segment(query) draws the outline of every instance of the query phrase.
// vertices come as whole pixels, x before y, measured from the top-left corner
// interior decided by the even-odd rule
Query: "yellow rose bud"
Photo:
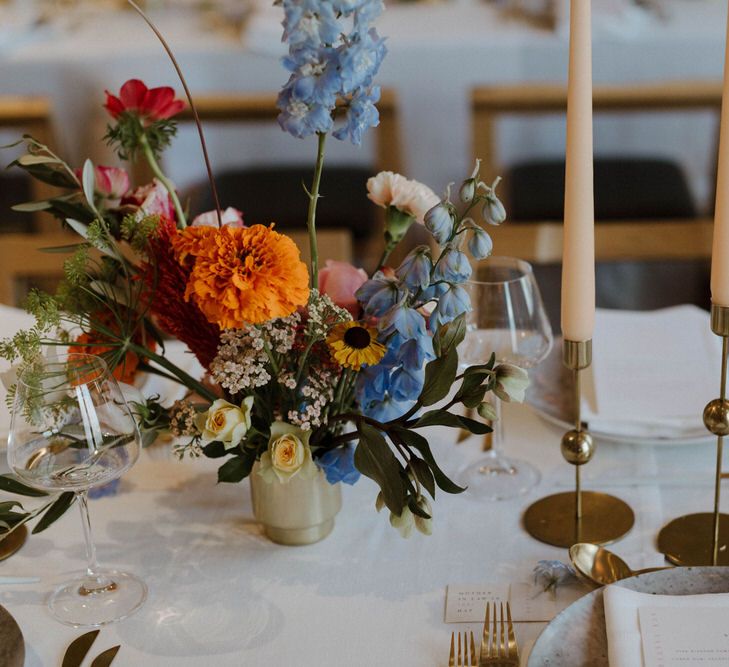
[[[201,433],[203,445],[215,441],[222,442],[226,450],[236,448],[243,439],[251,425],[251,411],[253,403],[253,397],[247,397],[239,407],[222,399],[216,400],[210,407],[207,412],[199,414],[196,420],[196,425]]]
[[[316,473],[316,467],[313,461],[309,443],[310,432],[283,422],[275,422],[271,428],[271,435],[267,450],[261,457],[259,473],[267,481],[277,480],[285,484],[296,475],[306,478]]]

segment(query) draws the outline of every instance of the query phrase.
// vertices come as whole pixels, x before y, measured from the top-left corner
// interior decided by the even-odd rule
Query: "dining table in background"
[[[566,81],[568,46],[566,33],[505,15],[497,5],[466,1],[431,4],[408,3],[391,5],[377,26],[390,51],[377,82],[397,92],[405,172],[440,191],[454,175],[471,172],[470,90],[476,85]],[[48,95],[54,106],[61,150],[73,163],[88,155],[102,164],[111,156],[100,140],[107,124],[99,90],[117,90],[128,78],[141,77],[151,84],[180,86],[170,63],[156,39],[133,11],[113,14],[98,12],[60,26],[49,24],[12,38],[0,31],[0,94]],[[682,79],[720,79],[722,71],[726,4],[712,0],[664,0],[661,17],[652,15],[635,25],[594,27],[594,84],[655,82]],[[156,10],[151,13],[178,56],[193,93],[275,92],[285,81],[278,58],[282,55],[280,16],[257,0],[242,31],[188,9]],[[622,119],[601,116],[595,123],[595,154],[656,155],[673,159],[684,167],[699,203],[706,204],[712,196],[716,122],[709,112],[700,112],[695,122],[673,113]],[[309,164],[316,149],[310,142],[291,142],[276,128],[242,132],[234,126],[208,129],[213,165],[219,169],[286,162]],[[506,164],[528,158],[564,155],[564,118],[541,120],[505,119],[500,127],[499,152]],[[171,174],[181,188],[202,179],[201,160],[189,158],[199,152],[193,128],[184,128],[167,158]],[[329,142],[329,163],[372,163],[373,146],[366,142],[356,159],[338,142]]]

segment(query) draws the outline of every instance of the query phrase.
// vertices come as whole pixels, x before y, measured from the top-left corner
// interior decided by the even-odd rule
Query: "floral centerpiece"
[[[58,187],[62,193],[46,201],[20,205],[18,210],[50,212],[79,236],[77,242],[47,251],[68,253],[64,279],[54,296],[33,291],[27,303],[38,324],[0,345],[3,357],[28,363],[48,345],[102,355],[121,382],[132,383],[138,372],[155,373],[185,386],[187,398],[167,406],[157,397],[136,397],[134,407],[146,444],[163,432],[175,434],[177,455],[221,459],[219,482],[236,483],[252,475],[258,483],[280,486],[310,480],[352,484],[363,474],[380,485],[377,508],[388,507],[391,523],[407,536],[414,527],[428,534],[436,487],[451,494],[463,491],[441,471],[422,429],[436,424],[486,434],[488,424],[459,415],[461,405],[489,419],[493,413],[484,396],[493,389],[506,400],[523,392],[523,371],[493,361],[459,371],[457,347],[465,336],[469,297],[464,285],[473,270],[466,249],[477,260],[491,254],[490,235],[469,216],[480,207],[489,223],[502,223],[505,213],[492,187],[481,181],[477,167],[459,188],[457,204],[450,200],[450,187],[442,200],[424,185],[386,171],[367,181],[369,199],[386,210],[385,249],[374,276],[340,261],[319,265],[315,222],[327,135],[359,145],[364,131],[378,123],[379,88],[372,83],[387,49],[372,24],[383,8],[381,0],[284,0],[284,37],[290,48],[284,64],[291,73],[278,98],[280,127],[297,138],[317,137],[317,158],[312,185],[307,191],[311,264],[306,267],[294,242],[274,227],[247,220],[236,209],[216,210],[189,221],[175,188],[160,166],[160,155],[176,134],[174,117],[185,107],[170,87],[148,88],[141,80],[128,81],[117,96],[108,92],[105,105],[111,119],[106,138],[124,161],[146,160],[156,178],[150,183],[133,189],[126,170],[87,163],[78,171],[48,148],[29,136],[22,140],[28,152],[13,163],[34,177]],[[191,376],[164,355],[165,340],[171,337],[184,342],[206,371],[205,379]],[[388,266],[389,257],[411,224],[425,224],[434,243],[412,249],[398,266]],[[0,505],[0,520],[10,529],[40,514]],[[52,520],[71,502],[66,496],[45,505]],[[12,477],[4,477],[0,487],[18,494],[28,490]]]

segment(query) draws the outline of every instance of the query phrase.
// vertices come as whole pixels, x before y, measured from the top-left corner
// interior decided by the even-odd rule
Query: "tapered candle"
[[[571,0],[566,162],[561,321],[564,339],[572,341],[587,341],[593,337],[595,314],[594,216],[593,171],[591,17],[591,0]]]
[[[724,79],[718,164],[712,256],[711,281],[711,294],[713,303],[722,306],[729,306],[729,17],[727,23],[727,38],[725,58]]]

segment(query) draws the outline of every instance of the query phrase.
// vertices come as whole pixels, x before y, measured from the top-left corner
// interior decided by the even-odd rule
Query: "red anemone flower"
[[[104,106],[113,118],[117,119],[124,112],[134,113],[141,118],[150,122],[154,122],[167,119],[177,114],[185,108],[185,103],[181,100],[176,100],[174,89],[170,87],[161,87],[149,89],[141,80],[133,79],[126,82],[122,87],[118,97],[106,91],[107,99]]]

